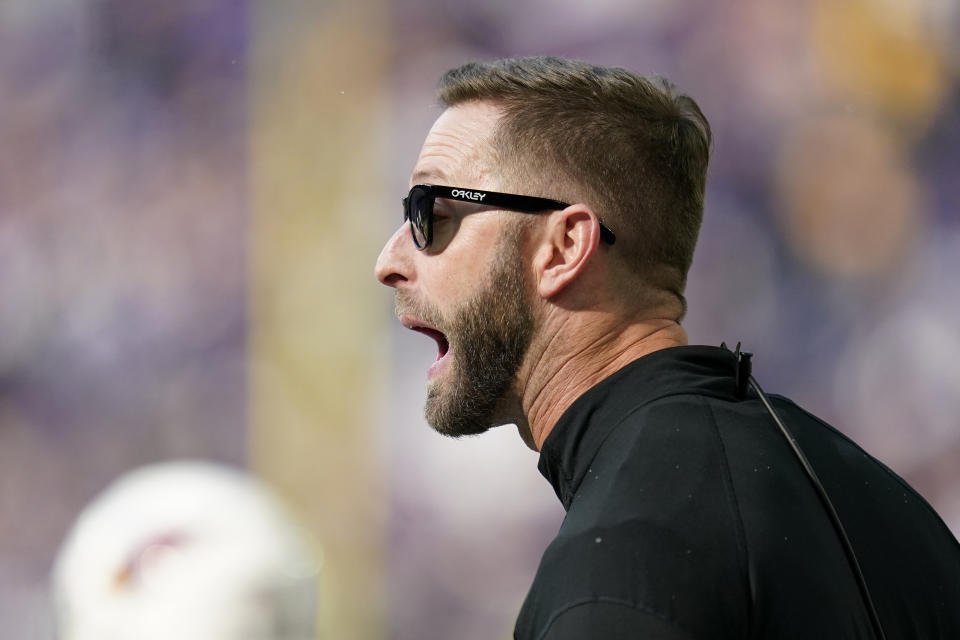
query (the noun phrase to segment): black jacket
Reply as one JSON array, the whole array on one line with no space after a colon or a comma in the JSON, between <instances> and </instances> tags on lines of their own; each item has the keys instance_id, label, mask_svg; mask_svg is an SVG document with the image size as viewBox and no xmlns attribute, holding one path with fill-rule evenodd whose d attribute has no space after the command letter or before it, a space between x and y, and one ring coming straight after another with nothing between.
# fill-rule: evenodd
<instances>
[{"instance_id":1,"label":"black jacket","mask_svg":"<svg viewBox=\"0 0 960 640\"><path fill-rule=\"evenodd\" d=\"M677 347L646 355L604 380L574 402L545 441L538 467L555 489L568 513L556 538L547 549L517 621L515 637L522 640L612 639L674 640L773 639L874 639L866 608L841 542L807 475L757 397L736 398L732 353L712 347ZM856 552L888 639L960 640L960 545L928 503L899 477L836 430L784 398L775 396L773 404L797 439L828 492Z\"/></svg>"}]
</instances>

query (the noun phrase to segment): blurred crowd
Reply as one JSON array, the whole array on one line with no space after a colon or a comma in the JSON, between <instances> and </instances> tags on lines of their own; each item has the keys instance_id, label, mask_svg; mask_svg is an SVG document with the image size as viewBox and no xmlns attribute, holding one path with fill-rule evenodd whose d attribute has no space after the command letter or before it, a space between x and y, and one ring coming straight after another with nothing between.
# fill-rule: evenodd
<instances>
[{"instance_id":1,"label":"blurred crowd","mask_svg":"<svg viewBox=\"0 0 960 640\"><path fill-rule=\"evenodd\" d=\"M960 299L955 281L960 264L960 4L941 0L747 0L556 1L364 0L389 18L369 35L390 51L382 91L386 157L367 179L385 182L394 194L381 211L351 211L352 233L384 233L400 220L398 201L424 135L438 112L432 91L440 72L470 59L530 54L563 55L667 77L698 100L713 127L714 143L704 225L689 284L687 329L694 343L742 342L754 354L755 372L765 390L790 396L848 434L913 484L960 534ZM126 0L6 0L0 4L0 638L51 638L49 575L56 550L80 509L117 475L147 462L186 455L242 465L248 459L247 423L249 170L249 60L256 43L255 11L298 11L245 0L130 2ZM464 442L443 441L426 427L420 415L430 344L395 325L378 379L392 383L367 391L387 404L383 425L370 425L371 435L388 433L387 547L382 571L388 610L384 636L398 639L506 637L541 553L563 513L512 429ZM384 289L382 311L390 317L391 295ZM338 452L317 451L317 465Z\"/></svg>"},{"instance_id":2,"label":"blurred crowd","mask_svg":"<svg viewBox=\"0 0 960 640\"><path fill-rule=\"evenodd\" d=\"M143 463L170 457L203 457L241 464L245 461L245 256L245 5L234 1L191 3L131 3L121 0L75 2L11 0L0 5L0 637L34 639L49 631L48 577L54 553L79 509L118 474Z\"/></svg>"}]
</instances>

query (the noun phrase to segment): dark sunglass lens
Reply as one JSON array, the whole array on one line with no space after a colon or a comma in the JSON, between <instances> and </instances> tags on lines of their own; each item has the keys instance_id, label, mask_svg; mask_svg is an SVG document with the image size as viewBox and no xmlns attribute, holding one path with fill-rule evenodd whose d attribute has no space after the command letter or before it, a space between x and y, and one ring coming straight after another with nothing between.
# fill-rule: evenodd
<instances>
[{"instance_id":1,"label":"dark sunglass lens","mask_svg":"<svg viewBox=\"0 0 960 640\"><path fill-rule=\"evenodd\" d=\"M420 188L413 188L409 194L408 207L407 213L411 222L411 229L415 245L421 250L428 246L431 235L431 224L432 218L431 214L432 200L425 190Z\"/></svg>"}]
</instances>

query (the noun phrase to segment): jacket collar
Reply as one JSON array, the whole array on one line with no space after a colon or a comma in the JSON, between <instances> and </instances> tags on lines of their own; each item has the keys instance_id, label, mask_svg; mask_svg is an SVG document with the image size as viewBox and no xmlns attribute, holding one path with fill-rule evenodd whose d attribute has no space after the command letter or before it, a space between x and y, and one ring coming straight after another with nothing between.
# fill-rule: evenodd
<instances>
[{"instance_id":1,"label":"jacket collar","mask_svg":"<svg viewBox=\"0 0 960 640\"><path fill-rule=\"evenodd\" d=\"M568 509L581 482L606 438L635 410L657 399L673 395L694 394L731 399L735 397L735 359L730 351L718 347L698 346L682 346L655 351L632 362L600 382L579 397L564 413L546 439L541 450L538 468L554 488L564 507Z\"/></svg>"}]
</instances>

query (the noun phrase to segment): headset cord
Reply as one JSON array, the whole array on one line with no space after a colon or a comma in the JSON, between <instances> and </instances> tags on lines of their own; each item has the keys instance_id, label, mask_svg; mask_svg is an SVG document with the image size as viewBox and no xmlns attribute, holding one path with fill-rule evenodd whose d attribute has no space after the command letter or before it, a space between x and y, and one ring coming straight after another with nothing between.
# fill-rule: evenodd
<instances>
[{"instance_id":1,"label":"headset cord","mask_svg":"<svg viewBox=\"0 0 960 640\"><path fill-rule=\"evenodd\" d=\"M748 374L749 382L787 440L815 488L826 510L841 541L862 595L865 604L876 636L880 640L887 640L885 635L860 566L850 541L837 512L820 480L804 454L795 438L778 415L767 397L753 376Z\"/></svg>"}]
</instances>

